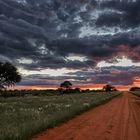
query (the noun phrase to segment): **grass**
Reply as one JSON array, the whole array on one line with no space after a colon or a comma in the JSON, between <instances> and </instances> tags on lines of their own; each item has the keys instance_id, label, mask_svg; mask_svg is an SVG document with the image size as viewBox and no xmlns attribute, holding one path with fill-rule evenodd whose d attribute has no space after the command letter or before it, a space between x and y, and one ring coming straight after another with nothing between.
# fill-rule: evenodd
<instances>
[{"instance_id":1,"label":"grass","mask_svg":"<svg viewBox=\"0 0 140 140\"><path fill-rule=\"evenodd\" d=\"M132 94L136 96L140 97L140 91L131 91Z\"/></svg>"},{"instance_id":2,"label":"grass","mask_svg":"<svg viewBox=\"0 0 140 140\"><path fill-rule=\"evenodd\" d=\"M39 133L44 130L48 128L53 127L59 124L68 120L76 115L77 115L91 108L104 103L113 98L119 95L121 93L116 92L114 93L91 93L67 95L44 96L30 96L24 97L4 98L0 98L0 140L26 140L30 139L33 135Z\"/></svg>"}]
</instances>

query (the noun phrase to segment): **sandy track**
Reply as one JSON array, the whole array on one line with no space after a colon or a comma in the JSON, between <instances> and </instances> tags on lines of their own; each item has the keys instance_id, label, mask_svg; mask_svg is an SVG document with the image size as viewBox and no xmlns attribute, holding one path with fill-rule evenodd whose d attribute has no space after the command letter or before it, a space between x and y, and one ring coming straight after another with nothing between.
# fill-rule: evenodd
<instances>
[{"instance_id":1,"label":"sandy track","mask_svg":"<svg viewBox=\"0 0 140 140\"><path fill-rule=\"evenodd\" d=\"M127 92L126 91L123 95L114 99L108 103L95 108L77 117L62 125L46 131L39 135L35 136L32 140L140 140L140 98L137 97Z\"/></svg>"}]
</instances>

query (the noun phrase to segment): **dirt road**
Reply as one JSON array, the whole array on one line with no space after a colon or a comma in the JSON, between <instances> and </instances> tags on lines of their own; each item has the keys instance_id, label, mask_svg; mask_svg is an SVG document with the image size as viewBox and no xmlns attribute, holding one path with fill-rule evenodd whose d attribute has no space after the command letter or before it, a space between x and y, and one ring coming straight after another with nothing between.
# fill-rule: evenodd
<instances>
[{"instance_id":1,"label":"dirt road","mask_svg":"<svg viewBox=\"0 0 140 140\"><path fill-rule=\"evenodd\" d=\"M63 124L60 126L53 129L49 129L49 130L33 138L32 140L140 140L140 98L130 94L131 93L125 92L124 92L123 96L119 97L118 97L114 99L108 103L95 108L71 120L67 123Z\"/></svg>"}]
</instances>

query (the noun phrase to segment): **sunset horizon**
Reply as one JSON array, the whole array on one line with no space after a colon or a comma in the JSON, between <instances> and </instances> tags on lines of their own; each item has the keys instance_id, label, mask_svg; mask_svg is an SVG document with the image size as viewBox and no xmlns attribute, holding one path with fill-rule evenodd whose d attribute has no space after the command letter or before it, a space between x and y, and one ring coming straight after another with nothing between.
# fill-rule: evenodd
<instances>
[{"instance_id":1,"label":"sunset horizon","mask_svg":"<svg viewBox=\"0 0 140 140\"><path fill-rule=\"evenodd\" d=\"M59 86L53 87L39 86L30 86L32 87L28 86L16 86L14 87L8 88L8 90L57 90L61 87ZM84 86L85 85L79 86L73 86L72 89L79 88L82 90L88 90L86 89L93 90L102 90L103 88L103 86L107 85L105 84L101 84L99 85L98 83L97 85L93 85L87 86L88 85ZM118 86L115 86L117 90L122 91L128 91L133 87L138 87L140 86L133 85L129 85L125 86L121 85L116 85Z\"/></svg>"},{"instance_id":2,"label":"sunset horizon","mask_svg":"<svg viewBox=\"0 0 140 140\"><path fill-rule=\"evenodd\" d=\"M140 140L140 0L0 0L0 140L99 140Z\"/></svg>"}]
</instances>

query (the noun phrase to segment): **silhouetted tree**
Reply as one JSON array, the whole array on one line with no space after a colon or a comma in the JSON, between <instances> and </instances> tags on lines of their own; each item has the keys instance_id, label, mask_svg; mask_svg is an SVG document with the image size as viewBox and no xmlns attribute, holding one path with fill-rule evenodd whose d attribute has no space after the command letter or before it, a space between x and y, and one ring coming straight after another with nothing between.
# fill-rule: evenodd
<instances>
[{"instance_id":1,"label":"silhouetted tree","mask_svg":"<svg viewBox=\"0 0 140 140\"><path fill-rule=\"evenodd\" d=\"M4 63L0 62L0 89L6 88L7 87L12 86L16 83L21 81L21 75L18 73L17 68L10 63L8 62Z\"/></svg>"},{"instance_id":2,"label":"silhouetted tree","mask_svg":"<svg viewBox=\"0 0 140 140\"><path fill-rule=\"evenodd\" d=\"M107 92L112 91L116 91L116 88L115 87L108 84L104 86L103 89L103 90Z\"/></svg>"},{"instance_id":3,"label":"silhouetted tree","mask_svg":"<svg viewBox=\"0 0 140 140\"><path fill-rule=\"evenodd\" d=\"M140 87L132 87L131 86L130 91L140 91Z\"/></svg>"},{"instance_id":4,"label":"silhouetted tree","mask_svg":"<svg viewBox=\"0 0 140 140\"><path fill-rule=\"evenodd\" d=\"M75 88L74 91L77 92L81 92L81 89L79 88Z\"/></svg>"},{"instance_id":5,"label":"silhouetted tree","mask_svg":"<svg viewBox=\"0 0 140 140\"><path fill-rule=\"evenodd\" d=\"M65 89L68 90L66 89L71 89L72 85L73 84L69 81L65 81L59 85L61 86L60 87Z\"/></svg>"}]
</instances>

